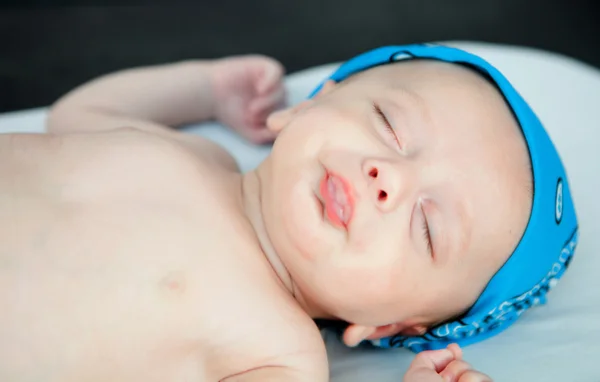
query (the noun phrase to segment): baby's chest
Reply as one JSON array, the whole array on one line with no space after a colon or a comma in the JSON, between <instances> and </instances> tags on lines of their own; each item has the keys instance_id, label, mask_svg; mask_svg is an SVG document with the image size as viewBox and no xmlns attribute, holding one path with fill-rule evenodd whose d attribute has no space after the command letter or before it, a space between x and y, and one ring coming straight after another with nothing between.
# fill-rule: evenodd
<instances>
[{"instance_id":1,"label":"baby's chest","mask_svg":"<svg viewBox=\"0 0 600 382\"><path fill-rule=\"evenodd\" d=\"M269 277L268 268L248 255L248 245L231 236L219 223L203 224L204 217L188 219L186 214L176 208L168 208L162 213L132 203L126 206L74 211L68 219L59 222L51 234L47 235L39 253L22 261L6 280L15 287L25 285L29 303L5 313L20 325L12 328L14 341L5 345L38 349L45 359L58 359L62 370L75 373L82 366L117 382L122 375L162 375L164 380L179 380L177 375L196 375L195 379L215 382L228 375L262 365L269 359L294 346L294 342L284 330L285 322L281 318L281 298L263 281ZM28 327L52 327L52 333L34 337ZM121 367L106 371L103 365L106 356ZM69 358L66 348L80 348L76 359ZM156 380L149 376L143 380Z\"/></svg>"}]
</instances>

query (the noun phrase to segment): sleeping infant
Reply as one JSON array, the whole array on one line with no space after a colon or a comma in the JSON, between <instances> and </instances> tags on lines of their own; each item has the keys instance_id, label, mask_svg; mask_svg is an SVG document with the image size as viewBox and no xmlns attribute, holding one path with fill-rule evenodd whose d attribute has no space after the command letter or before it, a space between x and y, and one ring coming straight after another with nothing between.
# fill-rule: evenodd
<instances>
[{"instance_id":1,"label":"sleeping infant","mask_svg":"<svg viewBox=\"0 0 600 382\"><path fill-rule=\"evenodd\" d=\"M563 165L540 121L501 73L479 57L453 48L430 45L383 47L355 57L338 68L305 102L285 108L281 64L263 56L240 56L211 61L192 61L124 71L93 80L60 99L48 115L47 134L0 134L0 381L265 381L316 382L329 380L325 347L315 320L343 322L342 342L353 347L364 341L380 347L405 347L418 353L403 380L409 382L490 381L461 358L461 347L500 333L528 308L542 303L568 265L577 243L577 221ZM254 170L241 174L233 157L215 143L174 128L215 118L255 143L275 142L268 158Z\"/></svg>"}]
</instances>

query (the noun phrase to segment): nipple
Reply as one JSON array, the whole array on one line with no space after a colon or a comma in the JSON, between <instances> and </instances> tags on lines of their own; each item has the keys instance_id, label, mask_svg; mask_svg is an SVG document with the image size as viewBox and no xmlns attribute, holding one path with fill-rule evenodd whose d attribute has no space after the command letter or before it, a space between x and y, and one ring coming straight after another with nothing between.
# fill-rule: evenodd
<instances>
[{"instance_id":1,"label":"nipple","mask_svg":"<svg viewBox=\"0 0 600 382\"><path fill-rule=\"evenodd\" d=\"M185 292L186 286L185 274L181 271L172 271L163 277L159 282L159 286L161 290L170 294L175 295L181 295Z\"/></svg>"}]
</instances>

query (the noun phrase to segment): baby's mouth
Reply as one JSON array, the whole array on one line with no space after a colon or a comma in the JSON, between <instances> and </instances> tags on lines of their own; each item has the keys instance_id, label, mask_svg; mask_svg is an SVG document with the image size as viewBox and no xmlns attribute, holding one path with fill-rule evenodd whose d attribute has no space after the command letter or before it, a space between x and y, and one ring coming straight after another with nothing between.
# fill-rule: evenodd
<instances>
[{"instance_id":1,"label":"baby's mouth","mask_svg":"<svg viewBox=\"0 0 600 382\"><path fill-rule=\"evenodd\" d=\"M353 211L353 202L348 183L340 177L332 174L326 173L322 181L321 180L320 191L321 195L324 200L326 217L330 220L332 224L339 227L346 228L351 220Z\"/></svg>"}]
</instances>

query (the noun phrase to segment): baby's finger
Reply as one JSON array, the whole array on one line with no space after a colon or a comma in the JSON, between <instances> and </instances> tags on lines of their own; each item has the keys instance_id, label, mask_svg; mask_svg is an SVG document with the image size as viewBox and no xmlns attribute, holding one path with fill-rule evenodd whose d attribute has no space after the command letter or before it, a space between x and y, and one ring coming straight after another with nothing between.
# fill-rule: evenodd
<instances>
[{"instance_id":1,"label":"baby's finger","mask_svg":"<svg viewBox=\"0 0 600 382\"><path fill-rule=\"evenodd\" d=\"M460 360L455 360L448 364L445 369L439 373L444 379L444 381L451 382L457 382L462 375L467 371L471 370L471 366L467 362Z\"/></svg>"},{"instance_id":2,"label":"baby's finger","mask_svg":"<svg viewBox=\"0 0 600 382\"><path fill-rule=\"evenodd\" d=\"M461 376L458 380L458 382L493 382L492 379L488 376L484 374L474 370L470 370L461 375Z\"/></svg>"},{"instance_id":3,"label":"baby's finger","mask_svg":"<svg viewBox=\"0 0 600 382\"><path fill-rule=\"evenodd\" d=\"M243 136L251 142L255 144L263 144L272 143L278 134L278 132L272 131L268 129L263 127L264 128L246 129L242 132Z\"/></svg>"},{"instance_id":4,"label":"baby's finger","mask_svg":"<svg viewBox=\"0 0 600 382\"><path fill-rule=\"evenodd\" d=\"M285 102L282 100L281 102L275 105L271 108L266 109L259 112L255 114L248 113L247 121L250 125L262 128L263 127L267 126L267 121L269 117L281 110L285 109Z\"/></svg>"},{"instance_id":5,"label":"baby's finger","mask_svg":"<svg viewBox=\"0 0 600 382\"><path fill-rule=\"evenodd\" d=\"M445 369L454 359L454 355L451 350L445 349L440 350L430 351L425 351L418 354L410 365L409 370L428 369L439 373L441 371Z\"/></svg>"},{"instance_id":6,"label":"baby's finger","mask_svg":"<svg viewBox=\"0 0 600 382\"><path fill-rule=\"evenodd\" d=\"M454 354L456 360L462 360L463 355L462 350L458 344L454 343L453 343L447 346L447 348Z\"/></svg>"},{"instance_id":7,"label":"baby's finger","mask_svg":"<svg viewBox=\"0 0 600 382\"><path fill-rule=\"evenodd\" d=\"M255 84L255 89L258 94L264 94L276 85L281 82L284 74L284 69L281 63L273 59L264 56L263 60L264 60L261 74Z\"/></svg>"},{"instance_id":8,"label":"baby's finger","mask_svg":"<svg viewBox=\"0 0 600 382\"><path fill-rule=\"evenodd\" d=\"M251 126L251 129L255 130L256 129L268 129L267 125L266 127L267 122L267 118L272 114L270 113L264 112L262 113L254 116L248 119L248 126Z\"/></svg>"},{"instance_id":9,"label":"baby's finger","mask_svg":"<svg viewBox=\"0 0 600 382\"><path fill-rule=\"evenodd\" d=\"M254 100L253 99L248 107L248 111L251 115L255 115L263 113L269 113L273 111L278 107L284 104L286 92L284 87L281 86L276 89L273 89L273 92L261 96L257 96Z\"/></svg>"}]
</instances>

